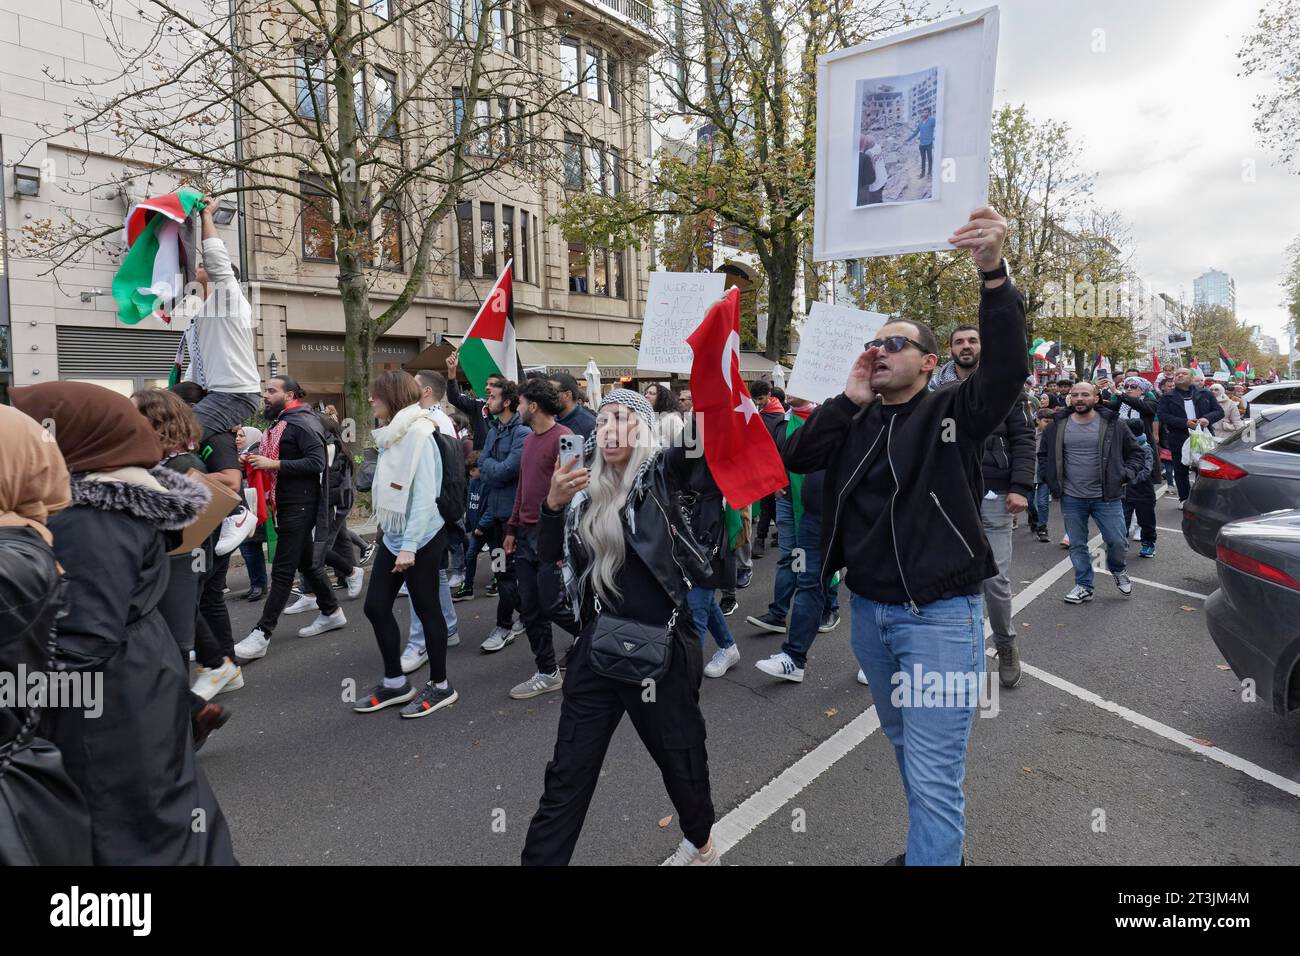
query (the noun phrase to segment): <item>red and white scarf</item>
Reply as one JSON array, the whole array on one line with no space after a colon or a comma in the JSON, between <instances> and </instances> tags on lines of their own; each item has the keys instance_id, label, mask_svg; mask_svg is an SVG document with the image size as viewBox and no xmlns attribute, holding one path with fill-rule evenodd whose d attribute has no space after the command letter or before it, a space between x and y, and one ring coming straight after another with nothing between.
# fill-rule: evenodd
<instances>
[{"instance_id":1,"label":"red and white scarf","mask_svg":"<svg viewBox=\"0 0 1300 956\"><path fill-rule=\"evenodd\" d=\"M278 461L280 457L280 443L287 423L283 415L291 409L302 406L302 401L294 399L286 402L275 423L270 426L263 435L260 445L260 453L266 458ZM269 470L270 479L267 494L267 501L273 513L276 506L276 497L278 470Z\"/></svg>"}]
</instances>

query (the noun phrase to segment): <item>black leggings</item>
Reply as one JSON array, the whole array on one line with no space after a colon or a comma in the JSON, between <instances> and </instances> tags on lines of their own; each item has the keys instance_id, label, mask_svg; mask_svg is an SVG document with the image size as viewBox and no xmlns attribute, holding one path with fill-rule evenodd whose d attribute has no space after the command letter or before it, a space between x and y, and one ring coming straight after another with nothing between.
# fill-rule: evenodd
<instances>
[{"instance_id":1,"label":"black leggings","mask_svg":"<svg viewBox=\"0 0 1300 956\"><path fill-rule=\"evenodd\" d=\"M382 531L378 533L377 547L364 604L364 611L372 625L384 664L386 678L399 678L404 676L400 661L402 636L393 612L393 606L403 581L407 584L412 604L424 629L431 681L437 683L447 680L446 669L447 629L440 602L440 572L444 559L446 532L445 527L416 553L414 565L402 574L394 573L396 557L382 541Z\"/></svg>"}]
</instances>

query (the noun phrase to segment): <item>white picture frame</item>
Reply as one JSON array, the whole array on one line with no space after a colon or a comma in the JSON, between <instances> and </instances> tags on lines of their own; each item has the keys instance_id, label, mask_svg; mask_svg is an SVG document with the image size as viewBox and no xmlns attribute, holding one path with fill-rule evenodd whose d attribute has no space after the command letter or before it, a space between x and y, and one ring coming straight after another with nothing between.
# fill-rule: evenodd
<instances>
[{"instance_id":1,"label":"white picture frame","mask_svg":"<svg viewBox=\"0 0 1300 956\"><path fill-rule=\"evenodd\" d=\"M830 261L952 249L946 240L974 209L987 205L989 157L999 21L997 6L970 13L819 57L817 101L818 119L813 251L815 261ZM891 199L889 185L883 186L884 201L858 205L859 149L863 123L862 84L908 83L902 91L906 102L911 102L911 77L936 70L934 142L930 177L932 193L919 199L903 195ZM900 136L886 129L886 166L922 161L918 155L898 151ZM903 109L902 123L914 123L910 108Z\"/></svg>"}]
</instances>

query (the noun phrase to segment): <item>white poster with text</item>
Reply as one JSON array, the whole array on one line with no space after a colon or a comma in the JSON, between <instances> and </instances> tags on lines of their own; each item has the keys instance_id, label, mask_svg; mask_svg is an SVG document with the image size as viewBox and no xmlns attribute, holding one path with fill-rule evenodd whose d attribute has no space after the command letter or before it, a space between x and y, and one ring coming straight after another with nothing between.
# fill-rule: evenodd
<instances>
[{"instance_id":1,"label":"white poster with text","mask_svg":"<svg viewBox=\"0 0 1300 956\"><path fill-rule=\"evenodd\" d=\"M887 315L819 302L814 302L800 330L799 348L786 391L788 397L822 403L843 391L850 369L863 351L865 345L889 319Z\"/></svg>"},{"instance_id":2,"label":"white poster with text","mask_svg":"<svg viewBox=\"0 0 1300 956\"><path fill-rule=\"evenodd\" d=\"M679 273L654 271L649 273L649 289L637 363L638 370L669 373L690 373L693 353L686 341L701 323L708 309L722 297L726 279L724 273Z\"/></svg>"}]
</instances>

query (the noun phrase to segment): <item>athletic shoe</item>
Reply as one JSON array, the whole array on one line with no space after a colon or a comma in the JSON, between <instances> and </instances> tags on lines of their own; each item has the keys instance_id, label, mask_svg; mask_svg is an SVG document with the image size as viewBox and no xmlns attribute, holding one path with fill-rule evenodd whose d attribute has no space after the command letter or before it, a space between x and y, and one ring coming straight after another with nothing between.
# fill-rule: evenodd
<instances>
[{"instance_id":1,"label":"athletic shoe","mask_svg":"<svg viewBox=\"0 0 1300 956\"><path fill-rule=\"evenodd\" d=\"M1070 543L1068 534L1063 536L1060 545L1062 548L1067 549L1070 547Z\"/></svg>"},{"instance_id":2,"label":"athletic shoe","mask_svg":"<svg viewBox=\"0 0 1300 956\"><path fill-rule=\"evenodd\" d=\"M734 613L738 606L737 600L731 596L726 596L721 599L719 603L720 608L724 616L729 616Z\"/></svg>"},{"instance_id":3,"label":"athletic shoe","mask_svg":"<svg viewBox=\"0 0 1300 956\"><path fill-rule=\"evenodd\" d=\"M1036 533L1038 541L1042 543L1049 543L1049 535L1047 529L1045 528L1039 528Z\"/></svg>"},{"instance_id":4,"label":"athletic shoe","mask_svg":"<svg viewBox=\"0 0 1300 956\"><path fill-rule=\"evenodd\" d=\"M870 686L863 670L859 669L857 672L856 677L857 682L865 686Z\"/></svg>"},{"instance_id":5,"label":"athletic shoe","mask_svg":"<svg viewBox=\"0 0 1300 956\"><path fill-rule=\"evenodd\" d=\"M360 560L360 564L363 566L370 562L376 550L376 544L372 541L362 549Z\"/></svg>"},{"instance_id":6,"label":"athletic shoe","mask_svg":"<svg viewBox=\"0 0 1300 956\"><path fill-rule=\"evenodd\" d=\"M246 508L240 510L228 516L222 521L220 534L215 549L216 556L224 556L230 553L255 534L257 526L257 515Z\"/></svg>"},{"instance_id":7,"label":"athletic shoe","mask_svg":"<svg viewBox=\"0 0 1300 956\"><path fill-rule=\"evenodd\" d=\"M343 628L347 625L347 620L342 609L338 608L331 615L319 614L311 624L299 629L298 637L313 637L326 632Z\"/></svg>"},{"instance_id":8,"label":"athletic shoe","mask_svg":"<svg viewBox=\"0 0 1300 956\"><path fill-rule=\"evenodd\" d=\"M514 641L516 636L512 630L499 626L495 626L488 637L480 646L481 652L490 653L499 651Z\"/></svg>"},{"instance_id":9,"label":"athletic shoe","mask_svg":"<svg viewBox=\"0 0 1300 956\"><path fill-rule=\"evenodd\" d=\"M497 596L499 589L498 583L494 575L490 583L485 588L485 594L490 597L494 597Z\"/></svg>"},{"instance_id":10,"label":"athletic shoe","mask_svg":"<svg viewBox=\"0 0 1300 956\"><path fill-rule=\"evenodd\" d=\"M511 628L511 633L512 637L517 637L526 634L526 627L521 618L513 621Z\"/></svg>"},{"instance_id":11,"label":"athletic shoe","mask_svg":"<svg viewBox=\"0 0 1300 956\"><path fill-rule=\"evenodd\" d=\"M1093 590L1077 584L1063 599L1067 603L1076 604L1080 604L1093 599Z\"/></svg>"},{"instance_id":12,"label":"athletic shoe","mask_svg":"<svg viewBox=\"0 0 1300 956\"><path fill-rule=\"evenodd\" d=\"M756 662L755 667L766 674L793 682L802 682L804 678L804 669L797 666L786 652L780 652L768 658Z\"/></svg>"},{"instance_id":13,"label":"athletic shoe","mask_svg":"<svg viewBox=\"0 0 1300 956\"><path fill-rule=\"evenodd\" d=\"M453 632L448 635L447 644L448 648L459 646L461 640L458 632Z\"/></svg>"},{"instance_id":14,"label":"athletic shoe","mask_svg":"<svg viewBox=\"0 0 1300 956\"><path fill-rule=\"evenodd\" d=\"M283 613L287 615L299 614L309 611L319 611L319 606L315 595L305 594L293 603L285 608Z\"/></svg>"},{"instance_id":15,"label":"athletic shoe","mask_svg":"<svg viewBox=\"0 0 1300 956\"><path fill-rule=\"evenodd\" d=\"M243 597L243 600L250 602L255 602L263 599L265 593L265 589L260 587L250 587Z\"/></svg>"},{"instance_id":16,"label":"athletic shoe","mask_svg":"<svg viewBox=\"0 0 1300 956\"><path fill-rule=\"evenodd\" d=\"M453 593L453 602L458 602L473 599L474 595L473 587L466 583L462 583Z\"/></svg>"},{"instance_id":17,"label":"athletic shoe","mask_svg":"<svg viewBox=\"0 0 1300 956\"><path fill-rule=\"evenodd\" d=\"M726 672L740 660L740 652L734 643L727 647L718 649L704 668L704 677L717 678L724 676Z\"/></svg>"},{"instance_id":18,"label":"athletic shoe","mask_svg":"<svg viewBox=\"0 0 1300 956\"><path fill-rule=\"evenodd\" d=\"M1154 558L1155 554L1155 545L1150 543L1142 544L1138 555L1142 558Z\"/></svg>"},{"instance_id":19,"label":"athletic shoe","mask_svg":"<svg viewBox=\"0 0 1300 956\"><path fill-rule=\"evenodd\" d=\"M217 693L217 696L228 693L243 689L245 683L242 674L242 668L237 668L235 676L222 687Z\"/></svg>"},{"instance_id":20,"label":"athletic shoe","mask_svg":"<svg viewBox=\"0 0 1300 956\"><path fill-rule=\"evenodd\" d=\"M456 572L448 576L448 587L454 592L464 583L464 576L463 572Z\"/></svg>"},{"instance_id":21,"label":"athletic shoe","mask_svg":"<svg viewBox=\"0 0 1300 956\"><path fill-rule=\"evenodd\" d=\"M444 689L438 689L434 683L428 682L421 690L417 696L403 707L400 713L402 718L417 718L427 716L437 710L454 704L458 699L458 692L449 685Z\"/></svg>"},{"instance_id":22,"label":"athletic shoe","mask_svg":"<svg viewBox=\"0 0 1300 956\"><path fill-rule=\"evenodd\" d=\"M785 620L767 612L760 616L751 615L746 618L747 622L755 627L772 633L783 634L788 630Z\"/></svg>"},{"instance_id":23,"label":"athletic shoe","mask_svg":"<svg viewBox=\"0 0 1300 956\"><path fill-rule=\"evenodd\" d=\"M1115 583L1118 588L1123 594L1128 595L1132 594L1132 586L1129 577L1126 572L1121 571L1114 574Z\"/></svg>"},{"instance_id":24,"label":"athletic shoe","mask_svg":"<svg viewBox=\"0 0 1300 956\"><path fill-rule=\"evenodd\" d=\"M1178 509L1181 511L1185 510L1185 505L1186 501L1185 499L1178 502Z\"/></svg>"},{"instance_id":25,"label":"athletic shoe","mask_svg":"<svg viewBox=\"0 0 1300 956\"><path fill-rule=\"evenodd\" d=\"M240 673L240 668L229 658L225 658L221 666L216 668L199 667L195 679L191 688L191 692L207 701L211 700L231 681Z\"/></svg>"},{"instance_id":26,"label":"athletic shoe","mask_svg":"<svg viewBox=\"0 0 1300 956\"><path fill-rule=\"evenodd\" d=\"M368 695L354 704L353 711L359 713L365 713L374 712L390 706L405 704L413 699L417 692L408 681L398 688L388 688L381 682L372 689Z\"/></svg>"},{"instance_id":27,"label":"athletic shoe","mask_svg":"<svg viewBox=\"0 0 1300 956\"><path fill-rule=\"evenodd\" d=\"M347 595L349 599L355 599L361 594L364 584L364 569L358 565L346 579L346 583Z\"/></svg>"},{"instance_id":28,"label":"athletic shoe","mask_svg":"<svg viewBox=\"0 0 1300 956\"><path fill-rule=\"evenodd\" d=\"M1014 688L1020 681L1022 676L1017 647L1013 644L999 645L996 649L998 660L998 667L999 679L1002 686L1008 688Z\"/></svg>"},{"instance_id":29,"label":"athletic shoe","mask_svg":"<svg viewBox=\"0 0 1300 956\"><path fill-rule=\"evenodd\" d=\"M221 728L232 716L230 712L220 705L208 702L191 717L191 723L194 751L198 752L203 746L210 734Z\"/></svg>"},{"instance_id":30,"label":"athletic shoe","mask_svg":"<svg viewBox=\"0 0 1300 956\"><path fill-rule=\"evenodd\" d=\"M674 854L666 864L672 866L683 866L696 865L715 866L720 865L720 855L714 843L707 854L703 854L684 837Z\"/></svg>"},{"instance_id":31,"label":"athletic shoe","mask_svg":"<svg viewBox=\"0 0 1300 956\"><path fill-rule=\"evenodd\" d=\"M537 672L530 678L512 688L509 693L510 697L517 700L528 699L547 693L562 690L563 681L558 670L553 674L544 674Z\"/></svg>"},{"instance_id":32,"label":"athletic shoe","mask_svg":"<svg viewBox=\"0 0 1300 956\"><path fill-rule=\"evenodd\" d=\"M824 614L818 629L820 633L826 633L834 630L840 622L840 615L835 611L829 611Z\"/></svg>"},{"instance_id":33,"label":"athletic shoe","mask_svg":"<svg viewBox=\"0 0 1300 956\"><path fill-rule=\"evenodd\" d=\"M764 557L766 548L762 541L756 542L751 550L751 557L754 559L760 559Z\"/></svg>"},{"instance_id":34,"label":"athletic shoe","mask_svg":"<svg viewBox=\"0 0 1300 956\"><path fill-rule=\"evenodd\" d=\"M403 673L410 674L428 663L427 651L423 649L418 649L408 644L402 653L400 660Z\"/></svg>"},{"instance_id":35,"label":"athletic shoe","mask_svg":"<svg viewBox=\"0 0 1300 956\"><path fill-rule=\"evenodd\" d=\"M746 588L750 586L752 579L752 569L741 569L737 571L736 584L737 588Z\"/></svg>"},{"instance_id":36,"label":"athletic shoe","mask_svg":"<svg viewBox=\"0 0 1300 956\"><path fill-rule=\"evenodd\" d=\"M236 664L242 665L252 660L260 659L266 655L270 640L260 628L254 628L247 637L234 646Z\"/></svg>"}]
</instances>

